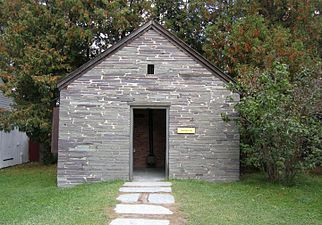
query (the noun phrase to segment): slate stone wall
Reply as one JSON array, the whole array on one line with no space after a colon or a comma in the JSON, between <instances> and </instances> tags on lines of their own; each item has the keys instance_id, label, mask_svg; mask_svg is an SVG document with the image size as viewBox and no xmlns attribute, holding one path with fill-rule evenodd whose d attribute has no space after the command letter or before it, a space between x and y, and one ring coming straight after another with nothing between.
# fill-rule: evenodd
<instances>
[{"instance_id":1,"label":"slate stone wall","mask_svg":"<svg viewBox=\"0 0 322 225\"><path fill-rule=\"evenodd\" d=\"M222 81L154 30L150 30L139 37L68 85L60 94L60 113L58 155L58 186L71 186L80 183L116 179L129 179L130 141L130 105L134 103L155 104L169 104L169 178L192 179L203 179L211 181L233 181L239 179L239 135L234 122L225 123L221 117L222 112L235 116L232 106L239 98L238 94L231 93ZM196 134L177 134L177 127L196 127ZM155 74L147 74L147 64L155 64ZM229 101L226 97L233 97Z\"/></svg>"}]
</instances>

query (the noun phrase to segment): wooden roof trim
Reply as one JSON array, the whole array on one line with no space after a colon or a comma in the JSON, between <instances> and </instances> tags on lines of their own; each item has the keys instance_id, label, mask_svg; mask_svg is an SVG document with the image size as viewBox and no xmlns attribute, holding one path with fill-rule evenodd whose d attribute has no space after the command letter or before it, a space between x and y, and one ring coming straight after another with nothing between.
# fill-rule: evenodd
<instances>
[{"instance_id":1,"label":"wooden roof trim","mask_svg":"<svg viewBox=\"0 0 322 225\"><path fill-rule=\"evenodd\" d=\"M199 62L225 82L235 82L231 77L226 74L221 70L210 62L200 54L170 32L162 26L153 20L148 22L133 32L128 36L122 39L117 43L113 45L105 51L86 63L81 66L69 74L65 77L58 81L57 87L60 90L68 86L72 82L78 78L99 63L104 59L110 55L114 53L124 46L129 42L133 40L137 37L149 30L152 29L162 34L178 47L185 51L188 55L192 56L195 60Z\"/></svg>"}]
</instances>

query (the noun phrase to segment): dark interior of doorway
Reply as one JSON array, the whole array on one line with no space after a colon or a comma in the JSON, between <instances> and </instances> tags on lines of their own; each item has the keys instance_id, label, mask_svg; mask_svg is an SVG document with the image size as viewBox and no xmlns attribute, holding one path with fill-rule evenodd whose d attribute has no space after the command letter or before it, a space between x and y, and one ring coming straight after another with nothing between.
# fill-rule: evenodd
<instances>
[{"instance_id":1,"label":"dark interior of doorway","mask_svg":"<svg viewBox=\"0 0 322 225\"><path fill-rule=\"evenodd\" d=\"M133 137L133 180L161 180L165 179L166 136L166 109L134 109Z\"/></svg>"}]
</instances>

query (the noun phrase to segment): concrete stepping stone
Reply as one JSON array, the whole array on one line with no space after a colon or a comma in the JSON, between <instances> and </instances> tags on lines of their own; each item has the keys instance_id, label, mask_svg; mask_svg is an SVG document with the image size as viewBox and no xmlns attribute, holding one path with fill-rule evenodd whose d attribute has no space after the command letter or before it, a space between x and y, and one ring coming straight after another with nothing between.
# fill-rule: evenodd
<instances>
[{"instance_id":1,"label":"concrete stepping stone","mask_svg":"<svg viewBox=\"0 0 322 225\"><path fill-rule=\"evenodd\" d=\"M116 199L122 202L123 203L133 203L138 202L138 200L140 196L140 194L123 194L121 195Z\"/></svg>"},{"instance_id":2,"label":"concrete stepping stone","mask_svg":"<svg viewBox=\"0 0 322 225\"><path fill-rule=\"evenodd\" d=\"M148 201L149 203L158 204L173 204L175 201L174 197L170 194L149 194Z\"/></svg>"},{"instance_id":3,"label":"concrete stepping stone","mask_svg":"<svg viewBox=\"0 0 322 225\"><path fill-rule=\"evenodd\" d=\"M109 224L112 225L169 225L170 223L170 221L168 220L162 220L144 219L133 219L119 218L114 220Z\"/></svg>"},{"instance_id":4,"label":"concrete stepping stone","mask_svg":"<svg viewBox=\"0 0 322 225\"><path fill-rule=\"evenodd\" d=\"M173 185L169 182L127 182L122 186L127 187L169 187Z\"/></svg>"},{"instance_id":5,"label":"concrete stepping stone","mask_svg":"<svg viewBox=\"0 0 322 225\"><path fill-rule=\"evenodd\" d=\"M173 212L166 208L162 206L156 205L136 204L117 204L114 210L115 210L116 213L121 214L141 214L160 215L169 215L173 214Z\"/></svg>"},{"instance_id":6,"label":"concrete stepping stone","mask_svg":"<svg viewBox=\"0 0 322 225\"><path fill-rule=\"evenodd\" d=\"M118 190L121 192L136 193L150 193L165 192L170 193L171 191L171 187L122 187Z\"/></svg>"}]
</instances>

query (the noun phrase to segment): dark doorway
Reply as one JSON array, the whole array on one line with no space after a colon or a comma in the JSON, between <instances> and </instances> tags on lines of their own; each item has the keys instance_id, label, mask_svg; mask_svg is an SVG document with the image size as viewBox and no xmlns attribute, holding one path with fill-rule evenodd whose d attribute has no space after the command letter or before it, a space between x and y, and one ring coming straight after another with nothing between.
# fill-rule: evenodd
<instances>
[{"instance_id":1,"label":"dark doorway","mask_svg":"<svg viewBox=\"0 0 322 225\"><path fill-rule=\"evenodd\" d=\"M166 157L166 109L133 109L133 169L133 180L161 180L165 179Z\"/></svg>"}]
</instances>

